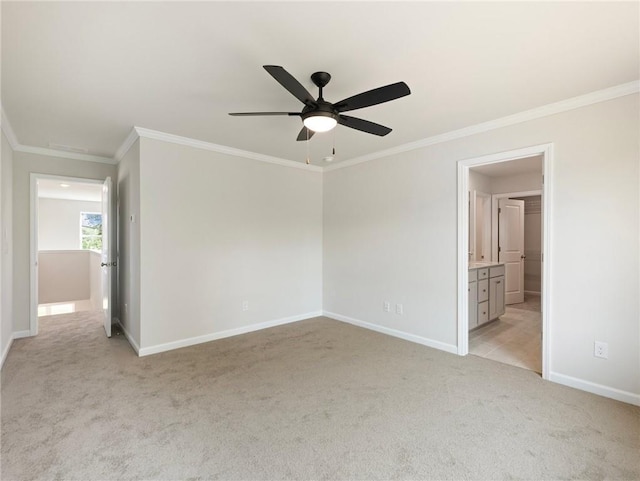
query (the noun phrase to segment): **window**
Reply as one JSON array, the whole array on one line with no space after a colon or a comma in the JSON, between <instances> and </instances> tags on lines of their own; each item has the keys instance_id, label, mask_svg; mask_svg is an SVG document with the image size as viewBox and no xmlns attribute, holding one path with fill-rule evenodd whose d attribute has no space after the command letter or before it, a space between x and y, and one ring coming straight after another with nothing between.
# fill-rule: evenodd
<instances>
[{"instance_id":1,"label":"window","mask_svg":"<svg viewBox=\"0 0 640 481\"><path fill-rule=\"evenodd\" d=\"M80 216L81 230L81 249L96 250L100 251L102 248L102 217L101 213L81 212Z\"/></svg>"}]
</instances>

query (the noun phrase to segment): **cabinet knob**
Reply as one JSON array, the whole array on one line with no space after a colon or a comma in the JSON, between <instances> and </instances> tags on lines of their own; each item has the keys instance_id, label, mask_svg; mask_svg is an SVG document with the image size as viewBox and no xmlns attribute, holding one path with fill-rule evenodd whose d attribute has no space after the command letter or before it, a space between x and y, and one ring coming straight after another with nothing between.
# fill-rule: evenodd
<instances>
[{"instance_id":1,"label":"cabinet knob","mask_svg":"<svg viewBox=\"0 0 640 481\"><path fill-rule=\"evenodd\" d=\"M499 284L502 282L499 280L495 283Z\"/></svg>"}]
</instances>

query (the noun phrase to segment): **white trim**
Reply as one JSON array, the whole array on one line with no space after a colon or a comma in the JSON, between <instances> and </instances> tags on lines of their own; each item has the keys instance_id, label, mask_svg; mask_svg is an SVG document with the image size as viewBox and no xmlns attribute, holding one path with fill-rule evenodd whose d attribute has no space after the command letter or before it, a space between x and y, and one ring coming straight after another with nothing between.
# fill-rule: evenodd
<instances>
[{"instance_id":1,"label":"white trim","mask_svg":"<svg viewBox=\"0 0 640 481\"><path fill-rule=\"evenodd\" d=\"M119 163L133 145L139 138L139 135L136 128L137 127L133 127L130 132L121 145L117 150L114 156L114 160Z\"/></svg>"},{"instance_id":2,"label":"white trim","mask_svg":"<svg viewBox=\"0 0 640 481\"><path fill-rule=\"evenodd\" d=\"M640 91L640 80L593 92L504 117L481 123L460 129L429 137L416 141L341 162L324 168L325 172L348 167L372 160L418 149L432 145L446 142L509 126L565 112L598 103L637 93Z\"/></svg>"},{"instance_id":3,"label":"white trim","mask_svg":"<svg viewBox=\"0 0 640 481\"><path fill-rule=\"evenodd\" d=\"M74 152L63 151L47 148L22 145L17 145L14 151L41 155L60 158L86 161L93 162L104 163L114 165L118 162L112 158Z\"/></svg>"},{"instance_id":4,"label":"white trim","mask_svg":"<svg viewBox=\"0 0 640 481\"><path fill-rule=\"evenodd\" d=\"M455 354L457 353L457 347L456 346L416 335L374 324L328 311L323 311L322 315L329 318L381 333L436 349L450 353Z\"/></svg>"},{"instance_id":5,"label":"white trim","mask_svg":"<svg viewBox=\"0 0 640 481\"><path fill-rule=\"evenodd\" d=\"M525 294L541 296L541 292L540 291L536 291L526 290L524 292Z\"/></svg>"},{"instance_id":6,"label":"white trim","mask_svg":"<svg viewBox=\"0 0 640 481\"><path fill-rule=\"evenodd\" d=\"M640 394L637 394L588 381L562 374L555 372L551 372L549 378L550 381L566 386L602 396L638 406L640 406Z\"/></svg>"},{"instance_id":7,"label":"white trim","mask_svg":"<svg viewBox=\"0 0 640 481\"><path fill-rule=\"evenodd\" d=\"M114 318L114 319L118 325L122 330L127 340L136 353L136 354L140 355L140 348L139 346L133 337L125 327L120 321L118 318Z\"/></svg>"},{"instance_id":8,"label":"white trim","mask_svg":"<svg viewBox=\"0 0 640 481\"><path fill-rule=\"evenodd\" d=\"M38 266L37 264L38 256L38 188L37 184L38 178L38 174L34 173L30 173L30 220L29 224L30 238L30 267L29 271L30 277L29 317L30 335L33 336L37 335L38 331Z\"/></svg>"},{"instance_id":9,"label":"white trim","mask_svg":"<svg viewBox=\"0 0 640 481\"><path fill-rule=\"evenodd\" d=\"M1 123L1 128L5 135L13 151L15 151L20 144L19 143L16 136L14 131L5 113L4 109L0 105Z\"/></svg>"},{"instance_id":10,"label":"white trim","mask_svg":"<svg viewBox=\"0 0 640 481\"><path fill-rule=\"evenodd\" d=\"M25 330L21 331L17 331L13 332L12 336L14 340L17 339L29 337L31 337L31 334L29 330Z\"/></svg>"},{"instance_id":11,"label":"white trim","mask_svg":"<svg viewBox=\"0 0 640 481\"><path fill-rule=\"evenodd\" d=\"M302 162L293 161L270 156L253 152L247 151L203 141L138 127L133 127L140 137L148 138L191 147L220 153L228 155L236 156L284 166L296 168L316 172L322 172L323 168L318 166L308 165Z\"/></svg>"},{"instance_id":12,"label":"white trim","mask_svg":"<svg viewBox=\"0 0 640 481\"><path fill-rule=\"evenodd\" d=\"M458 161L458 201L457 212L458 226L458 315L457 329L458 335L457 353L464 356L468 354L468 238L469 213L467 208L468 196L468 180L470 167L475 166L503 162L542 154L544 181L542 192L544 201L543 218L543 250L544 254L542 266L542 320L543 324L542 343L542 379L549 379L551 362L550 348L551 344L551 277L551 234L552 216L553 144L549 143L516 150L491 154L475 158Z\"/></svg>"},{"instance_id":13,"label":"white trim","mask_svg":"<svg viewBox=\"0 0 640 481\"><path fill-rule=\"evenodd\" d=\"M2 355L0 359L0 370L1 370L7 357L11 347L13 343L14 338L13 334L11 334L9 340L9 341L5 349L2 353Z\"/></svg>"},{"instance_id":14,"label":"white trim","mask_svg":"<svg viewBox=\"0 0 640 481\"><path fill-rule=\"evenodd\" d=\"M163 352L220 339L256 331L281 325L321 316L323 311L316 311L294 316L264 322L227 330L165 343L139 349L138 353L140 357Z\"/></svg>"}]
</instances>

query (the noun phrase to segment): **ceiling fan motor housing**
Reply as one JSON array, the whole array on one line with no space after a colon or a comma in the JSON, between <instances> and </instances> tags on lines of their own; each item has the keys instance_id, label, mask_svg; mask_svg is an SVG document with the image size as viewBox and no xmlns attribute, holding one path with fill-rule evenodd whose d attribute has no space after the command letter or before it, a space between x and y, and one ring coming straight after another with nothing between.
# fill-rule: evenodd
<instances>
[{"instance_id":1,"label":"ceiling fan motor housing","mask_svg":"<svg viewBox=\"0 0 640 481\"><path fill-rule=\"evenodd\" d=\"M337 121L339 117L338 112L334 109L332 104L323 100L319 99L315 105L308 106L310 105L305 106L301 114L302 121L309 117L314 117L321 116L333 118Z\"/></svg>"}]
</instances>

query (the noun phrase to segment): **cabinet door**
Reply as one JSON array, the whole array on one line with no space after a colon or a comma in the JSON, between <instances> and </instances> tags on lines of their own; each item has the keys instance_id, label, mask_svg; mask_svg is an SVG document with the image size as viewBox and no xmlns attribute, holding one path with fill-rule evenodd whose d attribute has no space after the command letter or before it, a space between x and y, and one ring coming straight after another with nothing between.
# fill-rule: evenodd
<instances>
[{"instance_id":1,"label":"cabinet door","mask_svg":"<svg viewBox=\"0 0 640 481\"><path fill-rule=\"evenodd\" d=\"M489 319L493 319L497 318L505 313L505 288L504 275L489 279Z\"/></svg>"},{"instance_id":2,"label":"cabinet door","mask_svg":"<svg viewBox=\"0 0 640 481\"><path fill-rule=\"evenodd\" d=\"M481 325L489 321L489 303L490 302L486 301L478 304L478 325Z\"/></svg>"},{"instance_id":3,"label":"cabinet door","mask_svg":"<svg viewBox=\"0 0 640 481\"><path fill-rule=\"evenodd\" d=\"M468 320L470 330L477 327L477 284L474 280L474 282L469 282L468 287Z\"/></svg>"}]
</instances>

